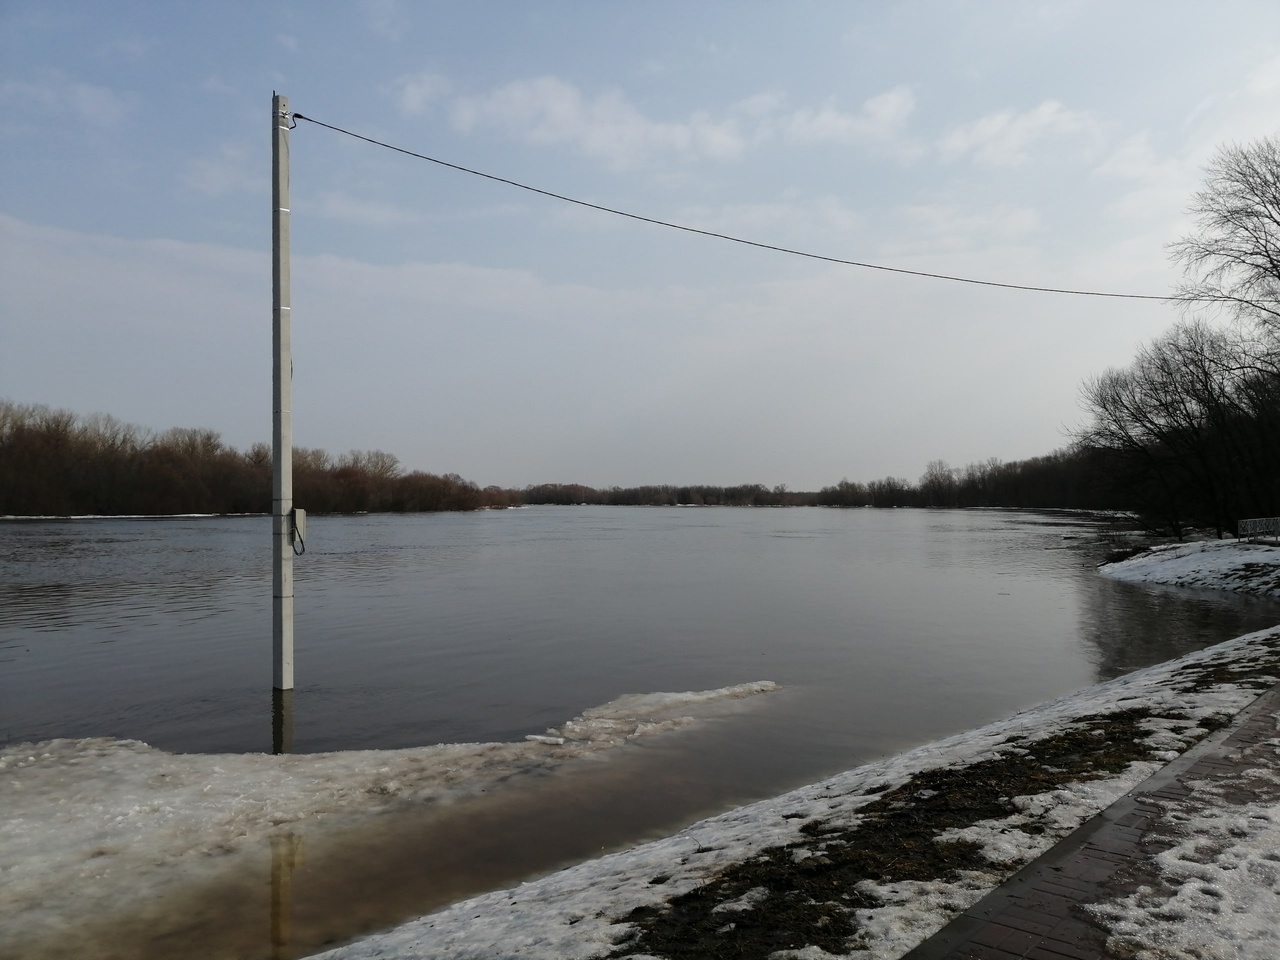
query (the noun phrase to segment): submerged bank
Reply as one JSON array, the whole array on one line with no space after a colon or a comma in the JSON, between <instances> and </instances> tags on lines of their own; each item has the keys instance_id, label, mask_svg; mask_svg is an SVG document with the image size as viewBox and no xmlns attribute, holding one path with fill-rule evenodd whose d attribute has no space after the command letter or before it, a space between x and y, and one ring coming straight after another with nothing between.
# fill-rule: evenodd
<instances>
[{"instance_id":1,"label":"submerged bank","mask_svg":"<svg viewBox=\"0 0 1280 960\"><path fill-rule=\"evenodd\" d=\"M708 955L713 943L723 957L898 957L1027 862L1239 711L1280 678L1280 628L1255 633L1054 701L990 725L697 824L668 839L584 864L516 888L474 898L396 929L324 954L327 959L507 957L574 958Z\"/></svg>"},{"instance_id":2,"label":"submerged bank","mask_svg":"<svg viewBox=\"0 0 1280 960\"><path fill-rule=\"evenodd\" d=\"M1277 626L1096 686L982 728L699 823L666 840L584 864L508 891L490 893L325 955L327 960L519 956L554 958L692 956L811 958L847 955L870 958L899 957L1026 863L1238 712L1280 679L1280 632ZM1176 583L1194 575L1196 585L1280 595L1280 549L1225 543L1155 550L1106 572L1137 581ZM1234 922L1264 930L1276 897L1232 904L1263 923ZM1144 908L1118 908L1115 921L1142 928L1142 917L1159 915L1162 902L1156 898ZM1273 818L1259 818L1261 834L1274 828Z\"/></svg>"},{"instance_id":3,"label":"submerged bank","mask_svg":"<svg viewBox=\"0 0 1280 960\"><path fill-rule=\"evenodd\" d=\"M719 948L739 939L736 956L764 956L794 947L815 958L861 944L864 956L897 956L1012 869L1222 721L1277 676L1277 630L1268 630L1047 703L1015 717L697 824L665 840L583 864L507 891L473 898L389 932L336 950L332 957L533 957L680 956L681 943L696 956L710 936ZM483 770L492 784L537 766L529 751L548 753L598 742L569 724L536 742L344 753L320 757L185 757L109 741L65 741L5 750L0 785L8 820L0 829L4 938L25 956L127 956L127 946L109 935L132 917L135 929L158 917L180 931L194 902L218 916L208 881L233 874L264 903L260 925L273 936L262 956L296 956L288 928L291 880L318 859L308 828L388 821L399 806L441 804L450 787L478 792L469 776ZM608 746L702 710L686 702L624 706L581 718ZM218 955L188 941L152 941L151 955ZM339 885L352 884L343 914L362 910L359 880L334 867ZM795 939L794 945L761 938L761 930ZM443 862L424 856L420 871L441 870ZM476 841L476 855L502 855ZM439 780L422 778L434 761Z\"/></svg>"},{"instance_id":4,"label":"submerged bank","mask_svg":"<svg viewBox=\"0 0 1280 960\"><path fill-rule=\"evenodd\" d=\"M711 690L621 697L522 742L447 744L411 749L275 756L260 754L173 754L137 742L98 738L21 744L0 750L0 943L24 957L169 956L175 944L182 955L249 957L265 947L257 908L270 903L256 888L279 869L282 849L335 865L353 860L351 846L382 850L381 860L364 869L391 873L391 885L379 892L380 876L366 876L371 900L395 897L393 860L415 846L439 855L450 834L489 831L500 837L513 802L556 780L551 774L575 771L572 782L592 785L582 766L599 762L619 749L749 709L749 702L776 689L770 680ZM342 939L417 914L413 906L375 904L368 910L338 889L321 909L363 911L362 920L337 926ZM473 877L466 886L403 884L406 894L442 903L484 888ZM505 865L493 875L500 884L522 873ZM599 846L576 850L579 858L598 852ZM325 940L318 936L303 940L318 949ZM546 863L536 858L523 875Z\"/></svg>"}]
</instances>

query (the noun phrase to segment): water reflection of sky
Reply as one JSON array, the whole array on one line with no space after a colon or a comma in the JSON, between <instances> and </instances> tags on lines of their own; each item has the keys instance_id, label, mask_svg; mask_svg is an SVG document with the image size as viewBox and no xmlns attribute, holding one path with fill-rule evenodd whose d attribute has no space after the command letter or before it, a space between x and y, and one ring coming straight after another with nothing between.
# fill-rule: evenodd
<instances>
[{"instance_id":1,"label":"water reflection of sky","mask_svg":"<svg viewBox=\"0 0 1280 960\"><path fill-rule=\"evenodd\" d=\"M297 745L304 750L522 737L628 692L714 688L762 678L786 687L754 721L735 720L735 732L825 768L962 729L1116 674L1278 621L1277 604L1138 587L1098 578L1092 569L1101 550L1093 529L1068 515L988 511L548 508L465 515L314 517L306 555L297 561ZM9 740L111 734L183 750L263 750L270 745L270 519L258 518L0 523L0 732Z\"/></svg>"}]
</instances>

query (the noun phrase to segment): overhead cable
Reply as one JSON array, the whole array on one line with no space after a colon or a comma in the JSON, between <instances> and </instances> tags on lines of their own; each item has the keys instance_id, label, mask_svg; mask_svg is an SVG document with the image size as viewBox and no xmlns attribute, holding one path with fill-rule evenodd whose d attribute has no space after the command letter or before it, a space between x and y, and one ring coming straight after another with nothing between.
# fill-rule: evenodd
<instances>
[{"instance_id":1,"label":"overhead cable","mask_svg":"<svg viewBox=\"0 0 1280 960\"><path fill-rule=\"evenodd\" d=\"M685 232L728 241L746 246L814 260L878 271L990 287L1044 293L1117 299L1190 302L1220 302L1234 298L1221 297L1201 298L1196 297L1123 293L1051 287L1002 282L928 272L834 257L746 239L713 231L641 215L568 196L429 156L379 140L294 112L293 117L367 143L463 173L500 183L543 196L612 215Z\"/></svg>"}]
</instances>

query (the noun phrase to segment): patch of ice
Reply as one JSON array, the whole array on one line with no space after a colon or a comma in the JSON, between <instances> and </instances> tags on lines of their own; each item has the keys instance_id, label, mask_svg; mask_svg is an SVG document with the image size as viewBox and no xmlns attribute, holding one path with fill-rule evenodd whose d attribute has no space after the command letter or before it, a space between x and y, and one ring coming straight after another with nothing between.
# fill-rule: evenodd
<instances>
[{"instance_id":1,"label":"patch of ice","mask_svg":"<svg viewBox=\"0 0 1280 960\"><path fill-rule=\"evenodd\" d=\"M85 917L127 911L130 898L144 899L171 882L194 882L225 865L225 857L261 858L268 837L292 830L342 829L396 805L451 803L486 790L514 775L607 750L633 739L689 724L715 704L777 689L770 681L704 691L623 698L585 713L558 730L517 743L453 744L387 751L356 751L303 755L173 755L139 742L108 739L58 740L0 748L0 941L16 942L20 916L23 936Z\"/></svg>"},{"instance_id":2,"label":"patch of ice","mask_svg":"<svg viewBox=\"0 0 1280 960\"><path fill-rule=\"evenodd\" d=\"M674 693L663 692L625 695L598 707L584 711L583 717L590 720L625 719L640 716L654 718L671 716L673 712L719 701L736 700L776 690L778 685L771 681L757 681L711 690Z\"/></svg>"}]
</instances>

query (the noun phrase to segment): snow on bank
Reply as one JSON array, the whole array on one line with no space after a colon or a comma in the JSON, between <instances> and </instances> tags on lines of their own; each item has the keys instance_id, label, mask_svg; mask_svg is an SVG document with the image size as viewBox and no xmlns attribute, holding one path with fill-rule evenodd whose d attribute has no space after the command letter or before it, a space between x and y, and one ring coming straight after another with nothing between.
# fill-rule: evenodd
<instances>
[{"instance_id":1,"label":"snow on bank","mask_svg":"<svg viewBox=\"0 0 1280 960\"><path fill-rule=\"evenodd\" d=\"M386 751L355 751L305 755L174 755L139 742L108 739L55 740L0 749L0 942L16 943L91 917L122 913L170 884L198 882L239 856L247 863L261 854L268 837L286 831L340 830L397 805L447 803L481 792L523 770L542 769L616 747L633 739L681 727L731 702L777 689L772 682L763 681L707 691L622 697L522 743L455 744Z\"/></svg>"},{"instance_id":2,"label":"snow on bank","mask_svg":"<svg viewBox=\"0 0 1280 960\"><path fill-rule=\"evenodd\" d=\"M768 848L788 847L796 860L823 854L823 842L813 825L854 829L862 819L860 810L916 774L942 768L955 769L1015 751L1035 753L1035 745L1083 718L1141 709L1151 713L1141 724L1155 760L1135 762L1111 778L1073 781L1041 795L1019 798L1014 816L974 824L957 833L984 849L989 868L963 871L957 879L859 885L859 892L877 897L881 906L856 909L861 934L847 955L876 960L899 957L1026 862L1119 797L1207 732L1207 721L1236 713L1257 697L1256 682L1276 682L1280 668L1252 684L1225 682L1206 685L1189 681L1190 671L1206 677L1217 667L1265 672L1276 665L1280 627L1248 635L1050 702L1000 722L844 773L828 780L700 822L667 839L582 864L512 889L478 896L384 933L320 955L329 960L520 957L571 960L616 956L636 930L628 918L637 907L663 909L682 894L701 887L724 870L757 858ZM813 958L836 956L811 947L774 955ZM754 907L750 895L716 910L749 911ZM1043 833L1018 830L1030 822Z\"/></svg>"},{"instance_id":3,"label":"snow on bank","mask_svg":"<svg viewBox=\"0 0 1280 960\"><path fill-rule=\"evenodd\" d=\"M1133 582L1141 582L1213 588L1280 598L1280 546L1230 540L1217 540L1161 545L1122 561L1101 566L1098 572L1107 577Z\"/></svg>"},{"instance_id":4,"label":"snow on bank","mask_svg":"<svg viewBox=\"0 0 1280 960\"><path fill-rule=\"evenodd\" d=\"M954 878L858 884L878 905L853 909L860 931L847 956L880 960L899 957L1015 870L1186 748L1214 722L1239 710L1257 695L1256 683L1222 681L1231 671L1257 667L1262 680L1276 681L1280 628L1273 628L1085 690L1002 721L694 825L669 838L470 900L323 955L331 960L382 958L592 958L624 954L636 907L658 908L776 847L798 862L830 853L819 823L850 831L869 820L868 805L927 771L958 770L1008 754L1027 753L1087 718L1146 709L1139 739L1152 753L1108 778L1068 780L1043 793L1014 798L1015 814L951 830L939 838L972 843L986 860ZM694 695L625 697L520 744L476 744L293 757L173 756L132 741L57 741L0 750L0 943L32 943L89 917L126 913L170 884L196 885L212 871L262 858L266 840L286 833L343 829L396 804L447 803L529 767L541 768L679 725L717 703L774 688L765 682ZM1210 839L1209 846L1190 844L1162 865L1172 884L1194 876L1199 886L1140 892L1108 915L1121 936L1166 937L1167 956L1183 956L1177 918L1189 916L1218 891L1230 905L1226 929L1266 929L1274 905L1277 804L1261 802L1235 810L1232 823L1215 822L1212 805L1182 810L1187 827ZM1280 559L1245 543L1170 546L1108 569L1132 579L1238 589L1245 580L1266 586ZM762 887L714 908L728 929L763 907ZM811 947L775 955L796 960L836 956ZM1265 889L1251 891L1246 877L1259 877ZM1218 682L1191 683L1189 670Z\"/></svg>"},{"instance_id":5,"label":"snow on bank","mask_svg":"<svg viewBox=\"0 0 1280 960\"><path fill-rule=\"evenodd\" d=\"M1165 803L1165 820L1183 839L1154 859L1155 878L1122 899L1090 908L1090 912L1108 927L1113 952L1139 960L1191 960L1217 956L1248 960L1274 960L1280 956L1280 791L1280 737L1254 746L1244 758L1239 775L1227 783L1195 783L1190 797Z\"/></svg>"}]
</instances>

